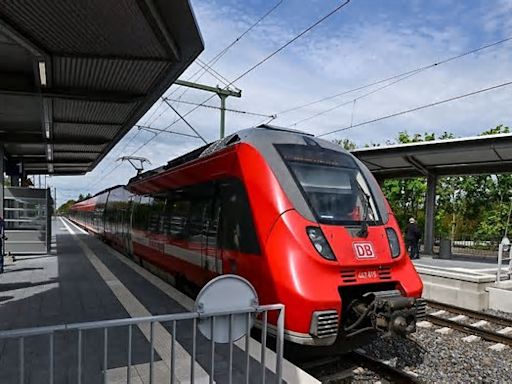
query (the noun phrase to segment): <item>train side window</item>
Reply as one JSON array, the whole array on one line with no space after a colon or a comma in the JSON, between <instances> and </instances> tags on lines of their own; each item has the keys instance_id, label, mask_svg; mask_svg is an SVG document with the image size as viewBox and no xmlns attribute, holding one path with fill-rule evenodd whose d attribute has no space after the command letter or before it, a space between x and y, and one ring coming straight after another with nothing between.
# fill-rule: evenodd
<instances>
[{"instance_id":1,"label":"train side window","mask_svg":"<svg viewBox=\"0 0 512 384\"><path fill-rule=\"evenodd\" d=\"M133 220L132 224L134 229L145 231L148 229L148 225L149 219L151 212L151 204L153 199L148 196L141 196L139 201L137 201L135 207L134 206Z\"/></svg>"},{"instance_id":2,"label":"train side window","mask_svg":"<svg viewBox=\"0 0 512 384\"><path fill-rule=\"evenodd\" d=\"M169 229L168 234L171 238L178 239L182 240L187 238L187 218L189 217L191 206L191 202L181 193L177 196L174 192L172 195L172 200L168 202L167 213L166 218L170 222L166 225Z\"/></svg>"},{"instance_id":3,"label":"train side window","mask_svg":"<svg viewBox=\"0 0 512 384\"><path fill-rule=\"evenodd\" d=\"M207 200L203 198L198 198L192 195L193 201L189 215L188 224L188 238L193 241L200 241L200 237L203 233L204 222L203 221L204 217L203 217L205 209L207 204Z\"/></svg>"},{"instance_id":4,"label":"train side window","mask_svg":"<svg viewBox=\"0 0 512 384\"><path fill-rule=\"evenodd\" d=\"M229 179L219 182L219 188L221 204L220 227L220 244L223 249L240 251L241 253L260 254L260 249L254 224L251 210L246 191L241 181L237 179Z\"/></svg>"},{"instance_id":5,"label":"train side window","mask_svg":"<svg viewBox=\"0 0 512 384\"><path fill-rule=\"evenodd\" d=\"M128 224L130 228L136 229L136 220L140 204L141 199L141 195L134 195L133 197L132 195L131 206L131 217L127 218L129 219L129 223Z\"/></svg>"},{"instance_id":6,"label":"train side window","mask_svg":"<svg viewBox=\"0 0 512 384\"><path fill-rule=\"evenodd\" d=\"M165 196L153 196L151 204L151 212L149 218L148 231L154 234L161 234L163 231L163 214L164 212L166 199Z\"/></svg>"},{"instance_id":7,"label":"train side window","mask_svg":"<svg viewBox=\"0 0 512 384\"><path fill-rule=\"evenodd\" d=\"M215 223L213 223L213 209L216 197L215 190L215 184L212 182L208 182L192 187L188 189L188 194L192 204L189 220L189 226L188 233L190 240L206 245L208 241L213 244L212 238L215 239L217 234L216 231Z\"/></svg>"}]
</instances>

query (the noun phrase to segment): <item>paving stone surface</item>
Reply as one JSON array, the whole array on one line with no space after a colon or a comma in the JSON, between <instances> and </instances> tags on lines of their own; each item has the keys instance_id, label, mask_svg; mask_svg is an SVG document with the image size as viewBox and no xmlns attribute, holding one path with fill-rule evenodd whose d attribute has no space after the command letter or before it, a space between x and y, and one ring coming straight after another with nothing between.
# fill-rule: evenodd
<instances>
[{"instance_id":1,"label":"paving stone surface","mask_svg":"<svg viewBox=\"0 0 512 384\"><path fill-rule=\"evenodd\" d=\"M51 254L18 257L16 262L7 264L5 273L0 276L0 331L43 326L124 318L129 317L128 313L96 270L79 246L76 238L69 234L60 222L54 222L53 228L57 244L56 251ZM172 299L119 259L108 246L92 236L76 234L83 242L152 315L186 312L186 308ZM76 383L78 376L78 333L69 331L62 333L57 332L54 337L55 383ZM50 361L49 357L50 337L46 335L24 338L25 384L48 382ZM103 360L103 329L84 331L82 338L82 383L101 383ZM128 336L127 326L108 330L108 364L109 374L126 372ZM18 383L19 373L19 343L17 339L0 339L0 383ZM143 368L147 370L150 357L150 344L138 327L133 327L132 350L131 362L135 366L132 375ZM229 346L217 344L215 348L215 381L219 383L228 382ZM185 321L177 323L177 340L188 353L192 354L192 321ZM197 331L197 361L204 370L210 371L210 343ZM233 383L245 381L245 352L234 346L233 361ZM261 367L258 361L250 358L250 382L261 382ZM274 374L267 368L266 377L269 382L274 382ZM155 351L156 367L161 367L162 361ZM162 324L171 333L172 324Z\"/></svg>"}]
</instances>

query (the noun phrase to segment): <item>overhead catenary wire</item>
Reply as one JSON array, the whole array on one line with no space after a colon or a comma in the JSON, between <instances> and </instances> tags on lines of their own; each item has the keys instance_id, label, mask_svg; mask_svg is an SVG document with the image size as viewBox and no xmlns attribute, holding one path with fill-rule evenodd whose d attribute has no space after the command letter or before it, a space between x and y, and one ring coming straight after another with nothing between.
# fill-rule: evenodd
<instances>
[{"instance_id":1,"label":"overhead catenary wire","mask_svg":"<svg viewBox=\"0 0 512 384\"><path fill-rule=\"evenodd\" d=\"M351 0L346 0L331 11L315 22L283 45L252 66L227 85L225 89L250 73L297 40L305 34L313 29L317 26L340 10L348 4ZM189 127L193 128L185 118L213 98L216 95L211 95L201 103L195 106L186 113L182 115L168 102L167 103ZM150 143L158 136L166 131L179 121L178 118L160 132L158 132L141 145L129 155L133 155ZM97 182L103 180L118 168L121 164L118 164ZM193 130L200 136L194 129ZM201 137L203 141L206 141Z\"/></svg>"},{"instance_id":2,"label":"overhead catenary wire","mask_svg":"<svg viewBox=\"0 0 512 384\"><path fill-rule=\"evenodd\" d=\"M292 126L296 126L302 123L313 119L323 115L329 113L346 105L352 104L360 100L378 92L395 84L402 81L407 79L417 74L419 72L415 72L403 77L402 77L383 86L377 88L373 90L355 98L341 103L334 106L328 109L314 114L308 117L302 119L290 125Z\"/></svg>"},{"instance_id":3,"label":"overhead catenary wire","mask_svg":"<svg viewBox=\"0 0 512 384\"><path fill-rule=\"evenodd\" d=\"M283 2L283 0L280 0L275 4L264 14L239 35L229 44L224 48L217 53L213 58L206 62L206 65L211 68L214 64L220 60L224 55L246 35L259 24L279 7ZM195 72L190 76L186 79L189 81L196 77L200 72L202 72L196 80L197 82L206 72L205 68L201 68ZM179 88L177 88L171 92L169 96L173 95ZM184 92L184 93L188 91L187 87Z\"/></svg>"},{"instance_id":4,"label":"overhead catenary wire","mask_svg":"<svg viewBox=\"0 0 512 384\"><path fill-rule=\"evenodd\" d=\"M208 142L203 138L205 137L201 136L199 132L187 121L184 116L182 116L179 112L168 100L164 99L164 100L173 111L179 116L181 120L183 120L190 129L206 144L208 144ZM167 130L163 129L160 133L166 132Z\"/></svg>"},{"instance_id":5,"label":"overhead catenary wire","mask_svg":"<svg viewBox=\"0 0 512 384\"><path fill-rule=\"evenodd\" d=\"M372 82L328 96L290 108L281 111L275 114L279 117L284 114L304 108L351 93L377 85L412 74L417 74L424 71L450 62L481 51L507 42L512 40L512 36L508 37L479 47L442 60L416 68L397 74Z\"/></svg>"},{"instance_id":6,"label":"overhead catenary wire","mask_svg":"<svg viewBox=\"0 0 512 384\"><path fill-rule=\"evenodd\" d=\"M395 117L403 115L420 110L436 106L457 100L478 94L490 91L512 85L512 81L507 82L488 87L460 95L424 105L418 106L413 108L398 112L376 118L335 130L317 135L317 137L321 137L333 134L339 132L344 131L365 125L373 123Z\"/></svg>"},{"instance_id":7,"label":"overhead catenary wire","mask_svg":"<svg viewBox=\"0 0 512 384\"><path fill-rule=\"evenodd\" d=\"M191 105L220 110L222 108L217 106L206 104L202 104L185 100L166 98L165 99L171 102L181 103L184 104ZM275 116L273 115L246 111L234 109L226 108L224 110L228 112L243 114L254 116L264 117L268 118L272 118Z\"/></svg>"},{"instance_id":8,"label":"overhead catenary wire","mask_svg":"<svg viewBox=\"0 0 512 384\"><path fill-rule=\"evenodd\" d=\"M208 63L208 65L214 65L220 58L226 54L228 50L236 44L247 34L255 27L278 8L283 2L283 0L279 0L279 1L255 22L240 35L232 42L211 59Z\"/></svg>"},{"instance_id":9,"label":"overhead catenary wire","mask_svg":"<svg viewBox=\"0 0 512 384\"><path fill-rule=\"evenodd\" d=\"M233 80L234 83L247 75L260 66L294 42L323 22L335 14L343 8L348 4L349 4L350 0L345 0L344 2L336 7L314 23L305 29L300 33L291 39L286 43L278 48L245 71Z\"/></svg>"},{"instance_id":10,"label":"overhead catenary wire","mask_svg":"<svg viewBox=\"0 0 512 384\"><path fill-rule=\"evenodd\" d=\"M241 74L227 85L229 86L238 81L250 73L287 47L305 34L310 31L333 15L347 5L351 0L346 0L341 4L336 7L304 30L255 64ZM197 105L184 114L179 116L183 119L192 113L205 104L210 100L216 96L213 94ZM134 153L146 146L160 134L164 132L162 132L161 132L149 139L137 149ZM176 120L165 128L164 127L164 131L176 124L180 120ZM223 88L226 89L227 87Z\"/></svg>"},{"instance_id":11,"label":"overhead catenary wire","mask_svg":"<svg viewBox=\"0 0 512 384\"><path fill-rule=\"evenodd\" d=\"M159 103L157 107L153 109L153 110L150 115L146 119L144 124L147 125L151 125L154 120L150 121L155 115L160 108L164 105L163 100L159 99ZM162 113L161 112L159 116L161 116Z\"/></svg>"},{"instance_id":12,"label":"overhead catenary wire","mask_svg":"<svg viewBox=\"0 0 512 384\"><path fill-rule=\"evenodd\" d=\"M160 104L154 109L150 115L146 120L144 124L140 125L133 125L139 129L131 138L122 148L118 153L119 154L123 153L134 140L143 130L156 134L154 131L164 131L157 128L150 127L152 123L160 118L160 116L168 110L166 109L162 110L154 119L153 117L158 110L161 106L166 104L163 97L159 98ZM106 174L92 185L91 188L92 189L122 165L118 163L114 163L114 167L109 170ZM171 131L167 131L168 133L197 138L200 138L197 136L189 135L182 133ZM175 122L179 121L179 116L173 121ZM153 132L152 131L146 128L152 128ZM132 155L136 152L132 152L131 156Z\"/></svg>"},{"instance_id":13,"label":"overhead catenary wire","mask_svg":"<svg viewBox=\"0 0 512 384\"><path fill-rule=\"evenodd\" d=\"M140 133L140 130L139 130L128 140L127 141L119 151L117 151L117 155L116 156L112 156L115 158L125 150L134 140Z\"/></svg>"},{"instance_id":14,"label":"overhead catenary wire","mask_svg":"<svg viewBox=\"0 0 512 384\"><path fill-rule=\"evenodd\" d=\"M203 72L194 80L198 81L204 74L208 72L228 87L234 83L230 82L228 86L226 83L227 79L212 68L213 65L235 45L246 35L279 7L284 1L280 0L263 15L252 24L245 31L207 62L197 59L198 64L201 68L191 75L187 80L192 80L198 73ZM186 88L177 99L181 99L190 88ZM169 97L175 93L179 88L179 87L169 93ZM171 122L171 126L178 122L179 118ZM145 126L150 126L153 121L149 123L147 121ZM164 113L161 112L156 119L157 119ZM220 80L218 77L225 80L225 81ZM272 119L276 117L268 116ZM239 89L235 87L233 88Z\"/></svg>"},{"instance_id":15,"label":"overhead catenary wire","mask_svg":"<svg viewBox=\"0 0 512 384\"><path fill-rule=\"evenodd\" d=\"M109 180L106 178L111 175L113 172L119 168L121 163L118 163L118 164L105 174L103 175L99 178L97 180L94 184L90 186L90 190L93 191L95 187L101 183L103 181Z\"/></svg>"},{"instance_id":16,"label":"overhead catenary wire","mask_svg":"<svg viewBox=\"0 0 512 384\"><path fill-rule=\"evenodd\" d=\"M216 79L226 86L231 82L225 77L212 68L212 67L203 61L198 58L197 61L201 67L202 66L205 70L205 71L209 73Z\"/></svg>"},{"instance_id":17,"label":"overhead catenary wire","mask_svg":"<svg viewBox=\"0 0 512 384\"><path fill-rule=\"evenodd\" d=\"M140 130L136 133L142 132L143 130L154 134L153 138L161 133L166 133L189 137L203 140L205 142L204 138L199 135L198 136L190 135L185 133L172 131L151 127L140 125L134 125ZM111 169L104 175L95 182L90 188L92 190L103 181L108 180L107 177L111 175L115 171L123 164L121 163L115 163L114 167ZM147 145L147 142L133 151L127 156L132 156L146 145Z\"/></svg>"},{"instance_id":18,"label":"overhead catenary wire","mask_svg":"<svg viewBox=\"0 0 512 384\"><path fill-rule=\"evenodd\" d=\"M156 134L156 132L160 132L165 133L182 136L187 137L200 139L200 137L195 135L185 133L181 132L167 130L166 132L162 129L157 128L153 127L140 125L136 125L136 127L140 130L145 130L154 134Z\"/></svg>"}]
</instances>

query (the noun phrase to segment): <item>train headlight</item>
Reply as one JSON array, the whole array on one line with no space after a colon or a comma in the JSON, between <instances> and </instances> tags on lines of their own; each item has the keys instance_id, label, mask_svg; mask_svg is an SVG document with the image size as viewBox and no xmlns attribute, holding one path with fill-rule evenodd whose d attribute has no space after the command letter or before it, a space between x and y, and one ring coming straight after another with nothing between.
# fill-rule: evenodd
<instances>
[{"instance_id":1,"label":"train headlight","mask_svg":"<svg viewBox=\"0 0 512 384\"><path fill-rule=\"evenodd\" d=\"M306 227L306 231L310 240L315 248L322 257L328 260L337 260L333 253L323 233L319 227Z\"/></svg>"},{"instance_id":2,"label":"train headlight","mask_svg":"<svg viewBox=\"0 0 512 384\"><path fill-rule=\"evenodd\" d=\"M393 228L386 228L386 233L392 257L392 258L396 258L401 255L400 254L400 246L397 234Z\"/></svg>"}]
</instances>

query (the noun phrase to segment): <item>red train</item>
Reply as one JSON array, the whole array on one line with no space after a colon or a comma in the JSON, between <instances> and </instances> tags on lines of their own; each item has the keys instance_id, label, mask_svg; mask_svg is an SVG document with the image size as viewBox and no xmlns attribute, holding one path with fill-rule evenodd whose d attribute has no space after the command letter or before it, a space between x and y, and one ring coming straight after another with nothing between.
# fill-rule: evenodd
<instances>
[{"instance_id":1,"label":"red train","mask_svg":"<svg viewBox=\"0 0 512 384\"><path fill-rule=\"evenodd\" d=\"M417 319L425 316L425 302L421 299L422 283L408 256L395 218L375 179L364 165L339 146L303 133L270 126L263 126L241 131L168 162L165 166L144 173L130 180L127 186L113 187L72 206L70 218L153 270L164 274L179 286L198 289L218 274L237 274L249 280L256 288L261 304L282 303L286 305L285 337L292 342L309 345L327 345L370 330L404 334L414 331Z\"/></svg>"}]
</instances>

